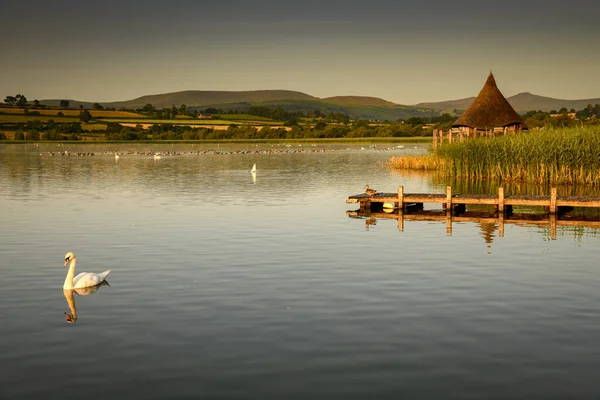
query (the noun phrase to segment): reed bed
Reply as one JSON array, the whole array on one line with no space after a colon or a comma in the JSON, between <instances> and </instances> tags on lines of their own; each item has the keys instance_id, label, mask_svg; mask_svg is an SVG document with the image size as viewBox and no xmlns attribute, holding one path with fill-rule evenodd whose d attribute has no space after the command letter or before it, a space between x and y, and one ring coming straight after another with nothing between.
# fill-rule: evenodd
<instances>
[{"instance_id":1,"label":"reed bed","mask_svg":"<svg viewBox=\"0 0 600 400\"><path fill-rule=\"evenodd\" d=\"M559 184L564 185L580 184L600 186L600 126L587 126L585 127L557 128L489 138L477 138L441 145L431 155L419 156L394 157L386 164L394 170L436 171L446 178L478 180L485 179L503 183L516 182L551 185Z\"/></svg>"},{"instance_id":2,"label":"reed bed","mask_svg":"<svg viewBox=\"0 0 600 400\"><path fill-rule=\"evenodd\" d=\"M491 179L503 182L519 181L540 184L575 184L600 185L600 127L585 127L552 129L491 138L478 138L441 145L435 152L434 157L439 158L441 169L448 176L471 179Z\"/></svg>"},{"instance_id":3,"label":"reed bed","mask_svg":"<svg viewBox=\"0 0 600 400\"><path fill-rule=\"evenodd\" d=\"M406 156L394 157L386 164L393 169L404 170L436 171L444 170L446 167L446 160L436 155L427 155L423 156Z\"/></svg>"}]
</instances>

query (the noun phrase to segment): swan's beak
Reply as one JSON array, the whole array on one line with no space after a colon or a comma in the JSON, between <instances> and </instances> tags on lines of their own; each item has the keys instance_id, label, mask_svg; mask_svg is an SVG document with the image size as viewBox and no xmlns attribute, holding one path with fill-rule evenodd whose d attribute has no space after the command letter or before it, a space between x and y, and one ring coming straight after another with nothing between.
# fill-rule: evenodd
<instances>
[{"instance_id":1,"label":"swan's beak","mask_svg":"<svg viewBox=\"0 0 600 400\"><path fill-rule=\"evenodd\" d=\"M64 267L66 267L68 264L70 260L68 257L66 260L65 258L65 262L63 266Z\"/></svg>"}]
</instances>

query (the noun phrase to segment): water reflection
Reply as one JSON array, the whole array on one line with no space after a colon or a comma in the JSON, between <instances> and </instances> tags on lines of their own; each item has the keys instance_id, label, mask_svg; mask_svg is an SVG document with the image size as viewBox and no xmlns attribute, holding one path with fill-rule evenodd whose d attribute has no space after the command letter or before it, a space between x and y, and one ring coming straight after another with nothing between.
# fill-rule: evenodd
<instances>
[{"instance_id":1,"label":"water reflection","mask_svg":"<svg viewBox=\"0 0 600 400\"><path fill-rule=\"evenodd\" d=\"M107 281L103 281L103 282L96 286L77 289L67 289L63 290L63 293L71 313L66 312L64 313L65 317L67 323L73 323L77 322L78 317L76 307L75 299L74 294L81 296L87 296L92 294L98 291L100 287L105 286L110 286Z\"/></svg>"},{"instance_id":2,"label":"water reflection","mask_svg":"<svg viewBox=\"0 0 600 400\"><path fill-rule=\"evenodd\" d=\"M390 219L397 220L399 232L404 232L404 221L424 221L445 223L447 236L452 236L454 223L470 223L479 228L481 237L486 244L491 245L496 237L504 238L505 224L511 224L524 227L538 227L544 239L556 240L558 236L563 234L573 236L579 239L584 236L600 236L600 218L588 215L568 214L564 215L532 213L530 209L519 213L503 214L492 211L466 211L459 213L451 213L444 210L414 210L409 207L408 211L395 210L394 212L372 211L370 209L350 210L345 213L351 218L364 219L367 231L370 226L376 225L378 219Z\"/></svg>"}]
</instances>

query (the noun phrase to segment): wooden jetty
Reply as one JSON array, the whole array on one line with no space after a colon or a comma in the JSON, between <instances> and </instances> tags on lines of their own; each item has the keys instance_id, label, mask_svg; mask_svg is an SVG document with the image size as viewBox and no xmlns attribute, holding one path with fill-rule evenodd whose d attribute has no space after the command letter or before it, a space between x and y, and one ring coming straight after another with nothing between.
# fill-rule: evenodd
<instances>
[{"instance_id":1,"label":"wooden jetty","mask_svg":"<svg viewBox=\"0 0 600 400\"><path fill-rule=\"evenodd\" d=\"M404 186L399 186L396 193L388 193L384 192L371 195L364 193L348 197L346 203L359 203L362 211L368 210L373 211L381 210L384 203L394 203L396 209L403 211L409 206L422 209L424 203L438 203L451 214L455 208L459 212L466 209L466 205L493 205L499 214L512 213L512 206L542 206L549 214L556 214L573 207L585 207L600 208L600 197L557 196L557 188L552 188L549 196L505 195L503 187L499 187L497 195L463 194L454 194L451 186L447 186L445 194L404 193Z\"/></svg>"},{"instance_id":2,"label":"wooden jetty","mask_svg":"<svg viewBox=\"0 0 600 400\"><path fill-rule=\"evenodd\" d=\"M370 196L365 193L351 196L347 199L346 203L360 203L360 210L346 212L348 216L354 218L366 218L365 226L375 225L378 219L397 219L398 231L404 231L404 221L430 221L445 222L447 235L451 236L453 223L476 223L482 225L490 224L498 227L498 237L504 237L504 224L546 227L552 239L556 238L557 227L574 227L579 226L600 229L600 217L571 216L566 213L574 207L600 207L600 197L557 196L555 188L551 189L551 196L529 196L517 195L505 196L503 188L499 187L497 195L475 195L453 194L451 187L447 187L446 194L406 194L401 185L396 193L377 193ZM544 206L544 213L513 213L513 206ZM491 205L495 209L491 212L481 211L481 206L474 210L468 210L467 205ZM424 203L436 203L441 205L442 210L424 210ZM394 208L383 208L384 203L394 203Z\"/></svg>"}]
</instances>

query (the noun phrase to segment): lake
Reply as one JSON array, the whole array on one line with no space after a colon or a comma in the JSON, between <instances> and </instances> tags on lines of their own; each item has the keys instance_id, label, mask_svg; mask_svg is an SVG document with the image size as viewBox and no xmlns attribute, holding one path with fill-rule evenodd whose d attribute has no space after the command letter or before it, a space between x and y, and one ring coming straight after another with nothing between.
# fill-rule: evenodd
<instances>
[{"instance_id":1,"label":"lake","mask_svg":"<svg viewBox=\"0 0 600 400\"><path fill-rule=\"evenodd\" d=\"M363 192L365 184L382 191L394 191L402 184L407 192L444 192L446 183L423 174L392 173L382 164L393 156L425 152L424 145L283 145L137 145L133 144L87 145L0 145L0 367L0 399L55 398L208 398L212 399L323 398L515 399L596 398L600 395L600 309L600 230L588 227L559 227L553 236L545 226L506 224L502 238L495 228L475 223L455 223L449 236L444 222L406 221L400 233L397 221L380 219L373 223L346 215L358 205L344 203L348 196ZM93 293L63 293L65 252L77 255L77 272L112 270L105 285ZM256 162L256 177L248 172Z\"/></svg>"}]
</instances>

